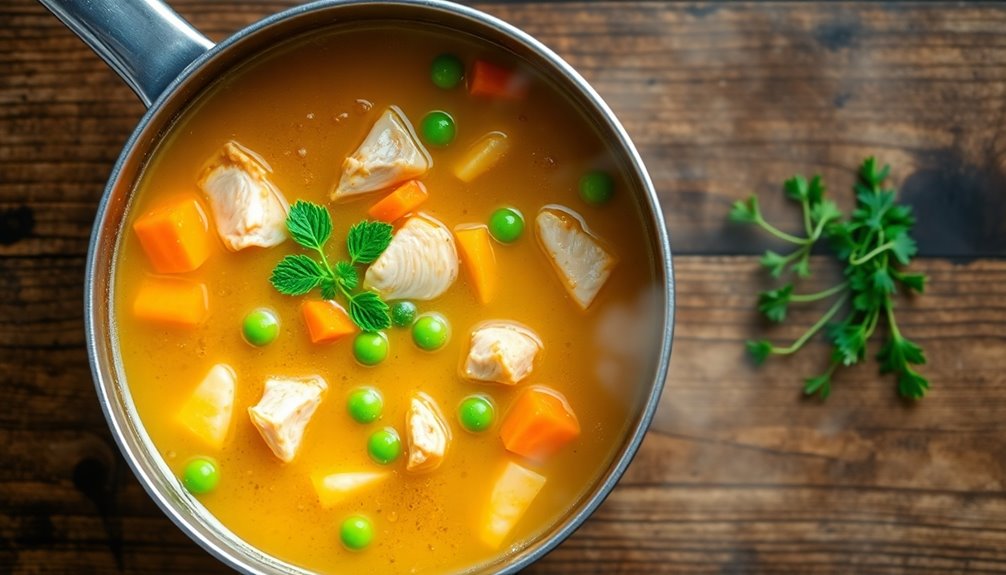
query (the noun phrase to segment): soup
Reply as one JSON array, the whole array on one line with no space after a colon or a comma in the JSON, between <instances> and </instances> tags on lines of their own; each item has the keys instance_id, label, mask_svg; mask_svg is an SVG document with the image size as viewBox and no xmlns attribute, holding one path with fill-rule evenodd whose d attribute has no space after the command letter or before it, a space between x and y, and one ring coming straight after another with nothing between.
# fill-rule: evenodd
<instances>
[{"instance_id":1,"label":"soup","mask_svg":"<svg viewBox=\"0 0 1006 575\"><path fill-rule=\"evenodd\" d=\"M309 570L330 573L459 573L505 559L556 524L589 493L614 457L637 411L660 339L659 287L642 208L606 144L564 96L521 60L475 39L427 28L376 26L324 30L273 48L215 83L182 113L152 155L135 189L114 258L114 314L119 362L146 433L184 488L236 536L276 558Z\"/></svg>"}]
</instances>

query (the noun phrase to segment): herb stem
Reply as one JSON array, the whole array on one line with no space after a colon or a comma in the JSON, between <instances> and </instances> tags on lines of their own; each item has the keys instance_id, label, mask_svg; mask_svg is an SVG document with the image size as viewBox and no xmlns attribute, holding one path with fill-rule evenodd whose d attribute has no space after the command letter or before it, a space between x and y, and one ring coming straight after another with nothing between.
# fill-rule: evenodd
<instances>
[{"instance_id":1,"label":"herb stem","mask_svg":"<svg viewBox=\"0 0 1006 575\"><path fill-rule=\"evenodd\" d=\"M824 315L799 338L789 346L784 348L773 347L771 353L779 355L786 355L794 353L800 349L804 344L829 322L840 309L847 299L847 295L843 295L840 299L838 299Z\"/></svg>"},{"instance_id":2,"label":"herb stem","mask_svg":"<svg viewBox=\"0 0 1006 575\"><path fill-rule=\"evenodd\" d=\"M813 228L810 216L810 206L808 198L804 198L801 202L803 213L803 217L805 229L808 237L812 236L812 228Z\"/></svg>"},{"instance_id":3,"label":"herb stem","mask_svg":"<svg viewBox=\"0 0 1006 575\"><path fill-rule=\"evenodd\" d=\"M755 214L755 222L767 232L780 239L798 245L805 245L809 243L809 238L800 238L780 230L766 221L762 216L760 212Z\"/></svg>"},{"instance_id":4,"label":"herb stem","mask_svg":"<svg viewBox=\"0 0 1006 575\"><path fill-rule=\"evenodd\" d=\"M895 245L893 241L891 241L877 247L865 255L859 258L852 256L849 261L850 264L856 266L863 264L880 254L890 249Z\"/></svg>"},{"instance_id":5,"label":"herb stem","mask_svg":"<svg viewBox=\"0 0 1006 575\"><path fill-rule=\"evenodd\" d=\"M836 285L831 288L818 292L810 294L792 294L789 298L791 302L803 303L816 301L827 298L845 290L849 286L847 281Z\"/></svg>"},{"instance_id":6,"label":"herb stem","mask_svg":"<svg viewBox=\"0 0 1006 575\"><path fill-rule=\"evenodd\" d=\"M883 306L884 306L889 328L891 331L891 335L892 339L897 340L903 339L894 317L893 303L889 295L885 297Z\"/></svg>"}]
</instances>

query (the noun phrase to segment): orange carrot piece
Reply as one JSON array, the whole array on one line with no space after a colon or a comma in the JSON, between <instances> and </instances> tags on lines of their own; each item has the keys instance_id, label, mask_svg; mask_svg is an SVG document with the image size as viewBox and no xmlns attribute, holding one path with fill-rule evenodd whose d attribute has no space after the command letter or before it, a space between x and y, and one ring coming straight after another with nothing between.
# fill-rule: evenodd
<instances>
[{"instance_id":1,"label":"orange carrot piece","mask_svg":"<svg viewBox=\"0 0 1006 575\"><path fill-rule=\"evenodd\" d=\"M311 300L303 303L301 307L302 315L309 331L310 338L313 343L331 343L356 332L357 328L343 307L331 300Z\"/></svg>"},{"instance_id":2,"label":"orange carrot piece","mask_svg":"<svg viewBox=\"0 0 1006 575\"><path fill-rule=\"evenodd\" d=\"M524 390L511 406L500 428L500 435L506 448L510 451L528 458L539 460L552 454L580 435L580 427L576 417L565 397L559 392L549 388L540 386L533 386Z\"/></svg>"},{"instance_id":3,"label":"orange carrot piece","mask_svg":"<svg viewBox=\"0 0 1006 575\"><path fill-rule=\"evenodd\" d=\"M133 303L133 312L136 317L144 320L185 327L193 327L203 322L208 314L208 293L205 284L182 278L157 276L149 276L143 280Z\"/></svg>"},{"instance_id":4,"label":"orange carrot piece","mask_svg":"<svg viewBox=\"0 0 1006 575\"><path fill-rule=\"evenodd\" d=\"M498 277L496 261L488 229L484 224L478 226L456 227L454 231L461 258L480 303L487 304L492 300L496 292Z\"/></svg>"},{"instance_id":5,"label":"orange carrot piece","mask_svg":"<svg viewBox=\"0 0 1006 575\"><path fill-rule=\"evenodd\" d=\"M370 217L377 220L391 223L412 211L428 199L428 193L423 183L416 180L410 180L400 186L387 196L372 206L367 212Z\"/></svg>"},{"instance_id":6,"label":"orange carrot piece","mask_svg":"<svg viewBox=\"0 0 1006 575\"><path fill-rule=\"evenodd\" d=\"M472 71L470 76L469 93L474 96L483 96L515 100L523 99L527 95L528 87L527 78L518 74L512 70L481 60L476 60L473 65Z\"/></svg>"},{"instance_id":7,"label":"orange carrot piece","mask_svg":"<svg viewBox=\"0 0 1006 575\"><path fill-rule=\"evenodd\" d=\"M139 217L132 226L154 269L159 273L181 273L195 270L205 262L211 251L211 236L208 219L200 201L192 195L183 195L158 206Z\"/></svg>"}]
</instances>

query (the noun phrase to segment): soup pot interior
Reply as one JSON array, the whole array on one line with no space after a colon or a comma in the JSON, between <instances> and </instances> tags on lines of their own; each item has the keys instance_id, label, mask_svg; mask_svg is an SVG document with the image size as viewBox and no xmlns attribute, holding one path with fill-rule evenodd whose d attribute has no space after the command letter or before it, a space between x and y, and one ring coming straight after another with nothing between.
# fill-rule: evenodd
<instances>
[{"instance_id":1,"label":"soup pot interior","mask_svg":"<svg viewBox=\"0 0 1006 575\"><path fill-rule=\"evenodd\" d=\"M325 1L294 8L262 21L242 31L202 55L175 80L153 104L130 139L114 169L99 210L90 248L85 295L87 338L99 398L116 440L140 481L165 513L198 543L228 565L244 572L270 574L305 572L262 553L234 536L181 487L150 441L137 416L116 353L117 337L111 307L116 244L130 201L130 195L148 157L178 114L203 90L232 69L280 43L317 30L339 26L353 26L367 21L420 23L478 37L520 57L554 83L607 140L643 205L658 280L662 280L662 341L650 359L635 420L628 423L626 438L593 488L571 507L564 520L526 548L512 550L495 564L483 566L475 572L513 573L531 563L567 537L600 503L618 480L640 443L654 411L666 374L673 324L673 278L667 237L651 182L629 138L605 104L577 73L541 44L518 30L476 10L441 2L337 2Z\"/></svg>"}]
</instances>

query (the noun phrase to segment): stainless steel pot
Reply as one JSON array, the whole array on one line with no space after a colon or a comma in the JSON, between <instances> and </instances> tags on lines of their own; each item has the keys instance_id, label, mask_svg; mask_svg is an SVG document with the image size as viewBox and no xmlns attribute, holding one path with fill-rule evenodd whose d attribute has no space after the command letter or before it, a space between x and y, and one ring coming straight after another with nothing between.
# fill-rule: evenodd
<instances>
[{"instance_id":1,"label":"stainless steel pot","mask_svg":"<svg viewBox=\"0 0 1006 575\"><path fill-rule=\"evenodd\" d=\"M551 50L521 30L480 11L440 0L396 0L387 2L324 0L290 9L245 28L219 44L212 43L159 0L39 0L102 57L126 81L149 108L125 146L111 174L99 206L90 244L86 274L85 307L86 335L91 366L101 406L118 445L142 485L159 506L186 534L227 565L246 573L271 575L305 572L265 554L237 538L182 489L155 449L139 421L115 351L118 334L110 316L115 247L134 184L149 154L174 118L201 90L230 69L280 41L323 27L378 20L395 20L429 24L474 35L515 54L543 72L595 123L628 173L645 213L659 278L662 282L662 342L646 372L651 382L640 401L641 406L609 468L565 518L530 545L478 571L488 573L514 573L536 561L564 540L600 505L622 475L641 442L657 406L669 363L673 327L674 287L668 238L652 184L634 145L607 105L577 72Z\"/></svg>"}]
</instances>

